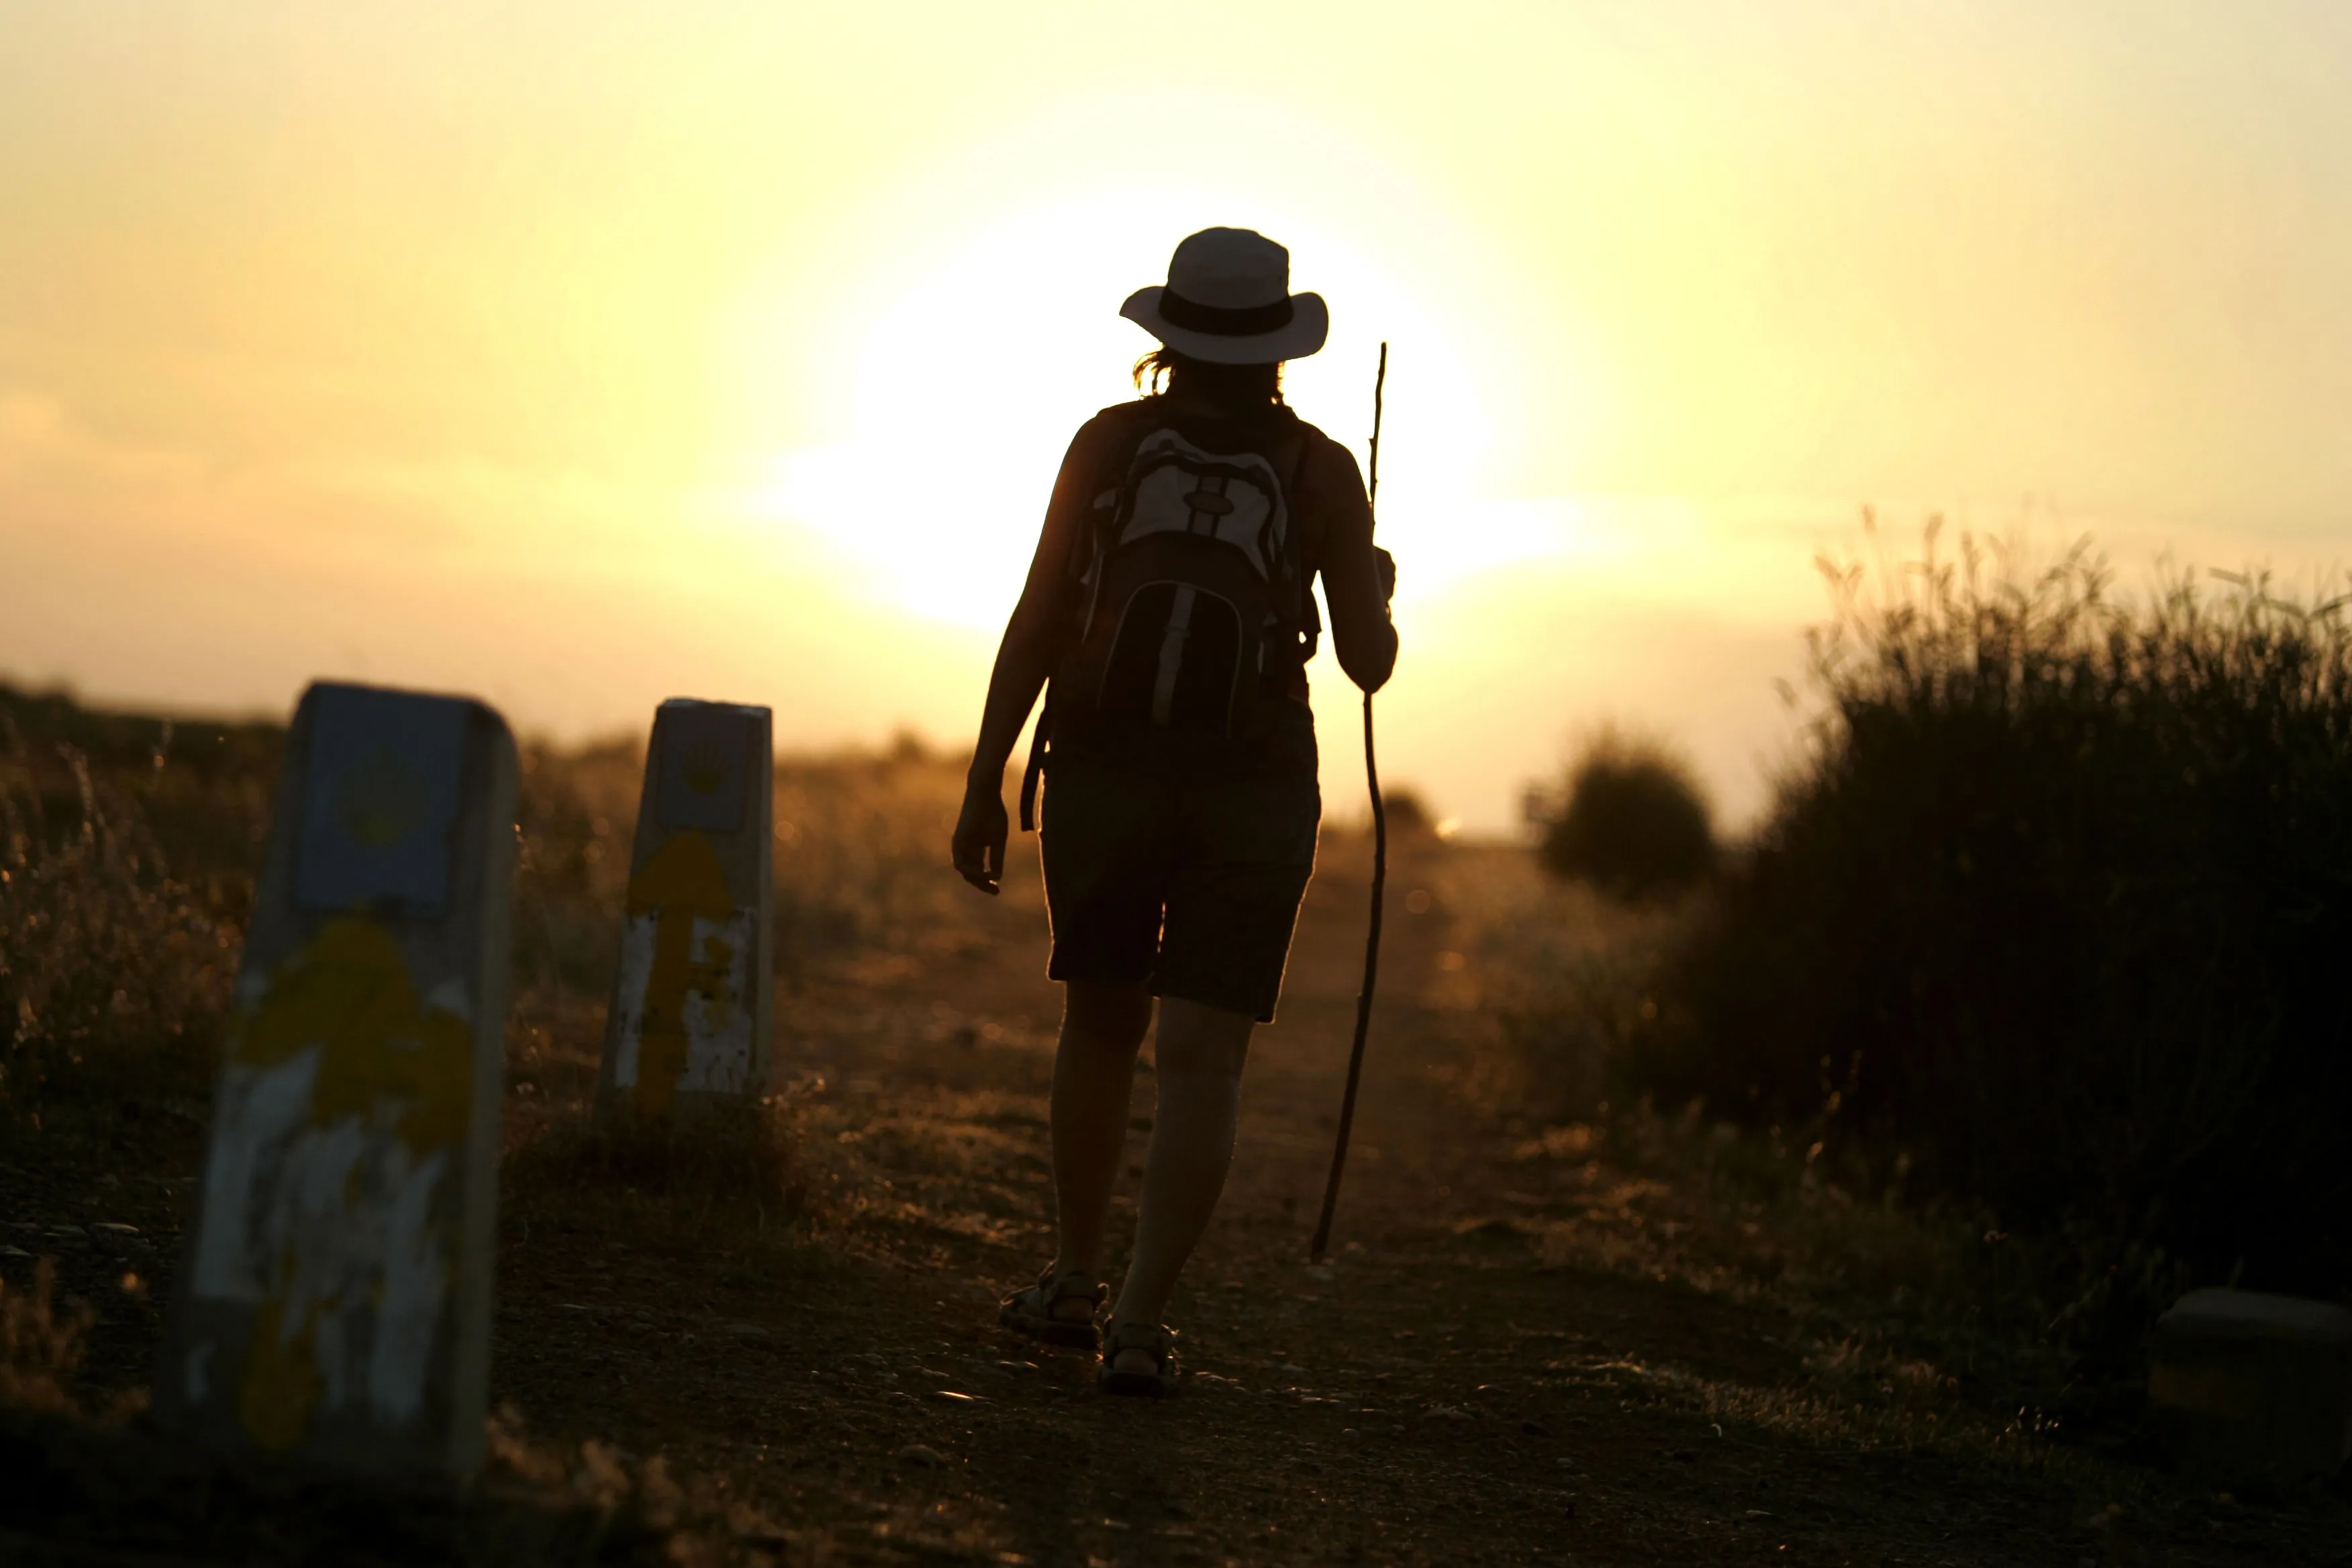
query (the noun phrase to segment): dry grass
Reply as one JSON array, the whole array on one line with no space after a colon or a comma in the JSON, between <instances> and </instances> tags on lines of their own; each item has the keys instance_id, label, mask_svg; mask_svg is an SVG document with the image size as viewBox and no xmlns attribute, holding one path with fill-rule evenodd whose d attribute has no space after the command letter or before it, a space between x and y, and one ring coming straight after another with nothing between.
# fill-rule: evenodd
<instances>
[{"instance_id":1,"label":"dry grass","mask_svg":"<svg viewBox=\"0 0 2352 1568\"><path fill-rule=\"evenodd\" d=\"M1684 906L1674 902L1620 904L1585 882L1560 882L1544 874L1537 855L1517 849L1465 847L1435 860L1438 897L1454 919L1465 969L1443 980L1442 992L1452 1011L1475 1015L1486 1047L1475 1055L1469 1093L1500 1112L1543 1123L1600 1115L1624 1082L1624 1062L1653 1033L1663 1004L1655 975L1683 922Z\"/></svg>"},{"instance_id":2,"label":"dry grass","mask_svg":"<svg viewBox=\"0 0 2352 1568\"><path fill-rule=\"evenodd\" d=\"M160 1095L185 1094L205 1080L237 958L250 881L179 870L150 821L150 805L165 792L155 778L99 776L86 753L66 743L38 747L5 723L6 752L0 756L0 1109L9 1119L37 1118L46 1105L71 1109L114 1123L135 1118ZM247 801L239 790L221 805L233 814Z\"/></svg>"},{"instance_id":3,"label":"dry grass","mask_svg":"<svg viewBox=\"0 0 2352 1568\"><path fill-rule=\"evenodd\" d=\"M1544 877L1532 852L1470 848L1444 857L1434 878L1456 920L1464 969L1440 982L1468 1047L1461 1089L1517 1132L1509 1209L1482 1224L1521 1235L1544 1264L1673 1284L1787 1318L1787 1343L1809 1347L1803 1383L1770 1389L1627 1365L1593 1374L1634 1382L1661 1397L1661 1376L1687 1383L1664 1393L1717 1421L1759 1428L1819 1448L1950 1447L1998 1465L2076 1462L2037 1441L2074 1416L2031 1256L1975 1212L1906 1199L1900 1188L1837 1168L1808 1130L1708 1118L1696 1102L1668 1114L1628 1092L1633 1058L1656 1037L1666 1005L1660 973L1696 907L1628 907Z\"/></svg>"},{"instance_id":4,"label":"dry grass","mask_svg":"<svg viewBox=\"0 0 2352 1568\"><path fill-rule=\"evenodd\" d=\"M774 795L774 958L779 979L791 987L845 954L971 952L1030 910L1018 896L992 909L940 871L963 785L962 761L903 740L887 751L779 759ZM635 742L615 742L567 752L537 743L524 750L515 949L519 982L604 1000L617 950L613 933L625 896L644 755Z\"/></svg>"},{"instance_id":5,"label":"dry grass","mask_svg":"<svg viewBox=\"0 0 2352 1568\"><path fill-rule=\"evenodd\" d=\"M488 1491L506 1491L543 1512L567 1508L580 1519L570 1551L546 1555L552 1560L662 1563L689 1568L727 1562L811 1562L823 1543L808 1540L733 1490L724 1477L677 1476L663 1456L641 1457L594 1438L565 1446L531 1435L520 1412L503 1405L488 1419ZM489 1549L472 1561L498 1562L501 1553Z\"/></svg>"},{"instance_id":6,"label":"dry grass","mask_svg":"<svg viewBox=\"0 0 2352 1568\"><path fill-rule=\"evenodd\" d=\"M602 1229L657 1231L674 1240L710 1234L762 1236L783 1230L807 1209L810 1184L795 1153L785 1097L771 1095L750 1104L712 1106L672 1127L621 1122L598 1127L583 1105L566 1106L522 1134L504 1165L509 1205L525 1213L560 1209L597 1215Z\"/></svg>"},{"instance_id":7,"label":"dry grass","mask_svg":"<svg viewBox=\"0 0 2352 1568\"><path fill-rule=\"evenodd\" d=\"M84 1345L94 1314L86 1303L58 1300L55 1266L46 1258L37 1264L30 1290L13 1291L0 1279L0 1405L41 1411L68 1411L77 1405L69 1391L72 1375L82 1358Z\"/></svg>"}]
</instances>

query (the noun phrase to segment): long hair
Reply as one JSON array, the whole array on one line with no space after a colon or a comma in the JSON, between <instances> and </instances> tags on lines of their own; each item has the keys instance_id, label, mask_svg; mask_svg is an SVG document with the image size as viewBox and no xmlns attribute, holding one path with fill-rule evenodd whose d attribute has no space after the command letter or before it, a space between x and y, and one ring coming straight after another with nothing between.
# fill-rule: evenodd
<instances>
[{"instance_id":1,"label":"long hair","mask_svg":"<svg viewBox=\"0 0 2352 1568\"><path fill-rule=\"evenodd\" d=\"M1164 392L1187 392L1200 395L1221 405L1245 408L1284 403L1281 363L1232 364L1202 361L1164 345L1145 353L1136 362L1132 374L1135 386L1147 396L1159 396Z\"/></svg>"}]
</instances>

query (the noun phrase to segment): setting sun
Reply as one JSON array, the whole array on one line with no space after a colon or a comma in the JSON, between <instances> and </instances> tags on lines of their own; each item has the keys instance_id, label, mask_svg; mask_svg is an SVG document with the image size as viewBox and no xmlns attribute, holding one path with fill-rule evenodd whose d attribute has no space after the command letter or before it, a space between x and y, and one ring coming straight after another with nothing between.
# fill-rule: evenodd
<instances>
[{"instance_id":1,"label":"setting sun","mask_svg":"<svg viewBox=\"0 0 2352 1568\"><path fill-rule=\"evenodd\" d=\"M782 331L746 329L753 375L814 374L838 388L823 444L782 449L740 498L747 515L803 534L835 558L862 591L902 612L986 631L1000 627L1026 568L1051 477L1074 425L1095 407L1134 396L1127 369L1151 342L1109 308L1165 265L1160 237L1202 226L1220 206L1202 193L1103 192L1026 212L940 249L929 270L887 297L845 303L840 343L813 356L793 354ZM1428 584L1552 546L1541 528L1463 529L1463 516L1486 504L1472 489L1492 441L1479 381L1464 360L1454 323L1416 307L1411 293L1357 252L1293 226L1299 285L1345 301L1326 352L1290 368L1290 398L1364 456L1376 340L1392 333L1409 347L1412 385L1401 365L1393 394L1410 447L1391 443L1383 477L1393 519L1383 535L1424 563Z\"/></svg>"}]
</instances>

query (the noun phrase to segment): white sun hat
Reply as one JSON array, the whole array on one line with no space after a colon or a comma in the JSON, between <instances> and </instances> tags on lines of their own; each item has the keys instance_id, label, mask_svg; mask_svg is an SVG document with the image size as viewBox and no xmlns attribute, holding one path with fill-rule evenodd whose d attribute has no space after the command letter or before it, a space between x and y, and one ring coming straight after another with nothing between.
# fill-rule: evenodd
<instances>
[{"instance_id":1,"label":"white sun hat","mask_svg":"<svg viewBox=\"0 0 2352 1568\"><path fill-rule=\"evenodd\" d=\"M1286 247L1251 230L1213 226L1184 238L1172 254L1166 285L1146 287L1130 295L1119 311L1171 348L1202 362L1240 364L1273 363L1313 354L1325 345L1329 314L1321 296L1289 292L1289 255Z\"/></svg>"}]
</instances>

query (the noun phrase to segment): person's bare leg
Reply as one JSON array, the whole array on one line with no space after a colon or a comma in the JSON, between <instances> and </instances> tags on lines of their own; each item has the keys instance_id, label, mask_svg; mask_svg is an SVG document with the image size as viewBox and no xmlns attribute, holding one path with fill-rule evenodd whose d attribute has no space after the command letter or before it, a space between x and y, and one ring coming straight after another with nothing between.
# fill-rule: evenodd
<instances>
[{"instance_id":1,"label":"person's bare leg","mask_svg":"<svg viewBox=\"0 0 2352 1568\"><path fill-rule=\"evenodd\" d=\"M1160 1005L1156 1052L1157 1102L1145 1173L1141 1209L1132 1262L1112 1313L1112 1322L1158 1325L1184 1264L1209 1222L1222 1193L1234 1150L1241 1076L1255 1020L1248 1015L1177 998L1164 998ZM1152 1358L1139 1350L1121 1352L1118 1370L1150 1371Z\"/></svg>"},{"instance_id":2,"label":"person's bare leg","mask_svg":"<svg viewBox=\"0 0 2352 1568\"><path fill-rule=\"evenodd\" d=\"M1068 983L1052 1089L1051 1137L1059 1237L1055 1272L1075 1270L1092 1275L1100 1264L1106 1215L1123 1151L1137 1053L1150 1024L1152 1001L1145 984ZM1080 1315L1074 1300L1059 1315L1079 1321Z\"/></svg>"}]
</instances>

